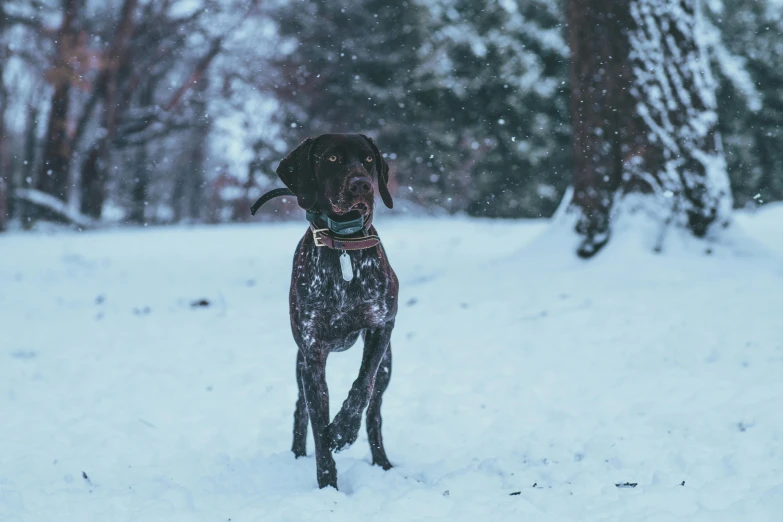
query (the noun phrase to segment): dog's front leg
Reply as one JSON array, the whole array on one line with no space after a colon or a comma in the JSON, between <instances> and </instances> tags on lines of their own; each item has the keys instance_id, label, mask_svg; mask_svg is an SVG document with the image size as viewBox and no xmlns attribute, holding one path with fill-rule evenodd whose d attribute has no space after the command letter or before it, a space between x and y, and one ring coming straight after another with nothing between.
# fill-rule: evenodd
<instances>
[{"instance_id":1,"label":"dog's front leg","mask_svg":"<svg viewBox=\"0 0 783 522\"><path fill-rule=\"evenodd\" d=\"M329 397L325 374L326 359L328 354L328 349L318 350L311 347L304 356L304 363L302 369L302 378L306 402L314 439L318 484L320 488L331 486L337 489L337 476L335 462L332 456L327 437L326 431L329 424Z\"/></svg>"},{"instance_id":2,"label":"dog's front leg","mask_svg":"<svg viewBox=\"0 0 783 522\"><path fill-rule=\"evenodd\" d=\"M373 387L373 391L367 408L366 421L366 426L373 464L381 467L385 470L389 470L392 466L385 452L381 430L382 423L381 412L382 397L390 381L392 365L392 349L390 344L378 369Z\"/></svg>"},{"instance_id":3,"label":"dog's front leg","mask_svg":"<svg viewBox=\"0 0 783 522\"><path fill-rule=\"evenodd\" d=\"M294 423L292 451L297 458L306 456L306 450L307 432L309 420L307 409L307 403L304 388L303 374L305 366L305 360L302 350L298 350L296 361L296 376L298 388L298 396L294 416Z\"/></svg>"},{"instance_id":4,"label":"dog's front leg","mask_svg":"<svg viewBox=\"0 0 783 522\"><path fill-rule=\"evenodd\" d=\"M330 449L337 451L347 448L356 441L361 423L361 416L369 401L378 368L389 345L394 322L390 322L380 328L367 329L365 335L365 341L361 367L357 378L354 382L348 396L334 420L327 428L326 433Z\"/></svg>"}]
</instances>

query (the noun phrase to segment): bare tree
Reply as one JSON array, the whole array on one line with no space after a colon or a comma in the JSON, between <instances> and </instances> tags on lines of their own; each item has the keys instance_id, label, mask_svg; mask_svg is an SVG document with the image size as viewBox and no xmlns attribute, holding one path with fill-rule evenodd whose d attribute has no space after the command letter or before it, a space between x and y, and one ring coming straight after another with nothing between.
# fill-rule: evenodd
<instances>
[{"instance_id":1,"label":"bare tree","mask_svg":"<svg viewBox=\"0 0 783 522\"><path fill-rule=\"evenodd\" d=\"M5 85L5 65L8 59L9 51L3 39L5 24L2 9L0 9L0 231L5 231L7 224L7 220L9 215L8 202L9 187L11 179L10 158L8 147L9 136L7 134L5 119L9 100L8 91Z\"/></svg>"},{"instance_id":2,"label":"bare tree","mask_svg":"<svg viewBox=\"0 0 783 522\"><path fill-rule=\"evenodd\" d=\"M666 209L665 222L685 226L697 237L704 237L714 223L728 224L731 197L717 124L715 86L698 29L701 20L698 0L569 0L567 4L571 65L574 166L574 194L571 206L580 213L576 231L584 238L578 250L579 256L590 257L603 247L610 238L612 209L616 200L629 192L646 193L658 197Z\"/></svg>"},{"instance_id":3,"label":"bare tree","mask_svg":"<svg viewBox=\"0 0 783 522\"><path fill-rule=\"evenodd\" d=\"M70 161L72 153L68 138L68 120L71 103L71 89L74 78L74 69L76 57L76 49L79 43L80 36L77 26L80 3L78 0L61 0L62 21L55 37L55 54L51 68L47 72L47 78L54 88L50 103L49 117L44 145L41 171L37 180L37 189L61 200L66 201Z\"/></svg>"},{"instance_id":4,"label":"bare tree","mask_svg":"<svg viewBox=\"0 0 783 522\"><path fill-rule=\"evenodd\" d=\"M183 26L194 20L193 16L177 19L170 18L167 13L145 14L140 25L133 26L133 10L136 6L136 0L125 0L119 24L120 29L115 38L107 63L111 64L97 79L85 111L92 111L99 99L103 106L100 121L101 131L89 149L81 171L81 212L88 216L99 220L106 196L106 186L111 159L110 151L130 146L142 146L150 141L162 138L174 131L200 128L199 118L178 113L192 88L198 85L212 62L221 53L224 34L212 39L203 55L198 57L190 70L168 99L162 102L148 96L137 96L144 79L156 78L152 90L164 77L155 70L162 68L168 72L186 45L185 37L174 37L164 47L155 37L182 34ZM90 112L84 112L73 139L80 139L80 133L90 118ZM137 186L134 199L142 197L142 186ZM131 100L144 98L146 104L132 104ZM196 12L202 16L206 9Z\"/></svg>"},{"instance_id":5,"label":"bare tree","mask_svg":"<svg viewBox=\"0 0 783 522\"><path fill-rule=\"evenodd\" d=\"M129 48L129 44L134 28L134 16L139 0L124 0L121 8L116 30L107 54L103 60L105 65L94 86L93 95L103 98L103 108L100 120L100 129L99 136L90 148L82 170L81 187L81 213L93 218L100 218L105 198L105 188L108 175L110 159L110 141L115 137L118 124L119 88L120 76L129 77L131 68Z\"/></svg>"}]
</instances>

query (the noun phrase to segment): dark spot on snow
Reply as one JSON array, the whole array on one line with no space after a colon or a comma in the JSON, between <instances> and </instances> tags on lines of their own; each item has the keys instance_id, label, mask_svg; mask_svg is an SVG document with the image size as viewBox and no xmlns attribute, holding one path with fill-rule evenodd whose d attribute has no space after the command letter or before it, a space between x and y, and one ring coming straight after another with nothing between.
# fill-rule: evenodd
<instances>
[{"instance_id":1,"label":"dark spot on snow","mask_svg":"<svg viewBox=\"0 0 783 522\"><path fill-rule=\"evenodd\" d=\"M34 351L19 350L11 353L11 357L18 359L25 360L34 359L38 354Z\"/></svg>"},{"instance_id":2,"label":"dark spot on snow","mask_svg":"<svg viewBox=\"0 0 783 522\"><path fill-rule=\"evenodd\" d=\"M626 482L622 483L617 483L614 485L618 488L635 488L638 484L639 483L631 482Z\"/></svg>"},{"instance_id":3,"label":"dark spot on snow","mask_svg":"<svg viewBox=\"0 0 783 522\"><path fill-rule=\"evenodd\" d=\"M685 481L683 480L680 484L680 486L685 486Z\"/></svg>"},{"instance_id":4,"label":"dark spot on snow","mask_svg":"<svg viewBox=\"0 0 783 522\"><path fill-rule=\"evenodd\" d=\"M535 483L531 486L534 488L538 487L537 486L537 482L533 482Z\"/></svg>"},{"instance_id":5,"label":"dark spot on snow","mask_svg":"<svg viewBox=\"0 0 783 522\"><path fill-rule=\"evenodd\" d=\"M445 490L442 495L442 496L447 497L450 495L450 491L449 490Z\"/></svg>"},{"instance_id":6,"label":"dark spot on snow","mask_svg":"<svg viewBox=\"0 0 783 522\"><path fill-rule=\"evenodd\" d=\"M708 249L705 249L705 254L707 255L711 255L713 252L714 251L710 248L706 248Z\"/></svg>"},{"instance_id":7,"label":"dark spot on snow","mask_svg":"<svg viewBox=\"0 0 783 522\"><path fill-rule=\"evenodd\" d=\"M212 391L213 389L213 387L211 386L207 386L206 389L206 391Z\"/></svg>"},{"instance_id":8,"label":"dark spot on snow","mask_svg":"<svg viewBox=\"0 0 783 522\"><path fill-rule=\"evenodd\" d=\"M516 496L521 494L521 491L514 491L516 492L512 492L508 495L512 496Z\"/></svg>"},{"instance_id":9,"label":"dark spot on snow","mask_svg":"<svg viewBox=\"0 0 783 522\"><path fill-rule=\"evenodd\" d=\"M748 430L750 428L754 426L754 423L745 423L741 421L737 423L737 427L740 432L744 432Z\"/></svg>"},{"instance_id":10,"label":"dark spot on snow","mask_svg":"<svg viewBox=\"0 0 783 522\"><path fill-rule=\"evenodd\" d=\"M410 298L406 303L407 306L414 306L419 301L415 298Z\"/></svg>"},{"instance_id":11,"label":"dark spot on snow","mask_svg":"<svg viewBox=\"0 0 783 522\"><path fill-rule=\"evenodd\" d=\"M151 310L152 309L148 306L144 306L143 308L134 308L133 311L134 315L141 316L150 314Z\"/></svg>"},{"instance_id":12,"label":"dark spot on snow","mask_svg":"<svg viewBox=\"0 0 783 522\"><path fill-rule=\"evenodd\" d=\"M580 453L576 453L574 456L574 461L577 462L582 461L584 458L584 454Z\"/></svg>"},{"instance_id":13,"label":"dark spot on snow","mask_svg":"<svg viewBox=\"0 0 783 522\"><path fill-rule=\"evenodd\" d=\"M245 284L249 287L252 287L256 285L256 281L253 279L248 279Z\"/></svg>"},{"instance_id":14,"label":"dark spot on snow","mask_svg":"<svg viewBox=\"0 0 783 522\"><path fill-rule=\"evenodd\" d=\"M468 309L470 304L463 302L459 304L462 309Z\"/></svg>"},{"instance_id":15,"label":"dark spot on snow","mask_svg":"<svg viewBox=\"0 0 783 522\"><path fill-rule=\"evenodd\" d=\"M88 484L91 486L93 485L90 479L86 473L87 472L82 471L82 477L86 482Z\"/></svg>"},{"instance_id":16,"label":"dark spot on snow","mask_svg":"<svg viewBox=\"0 0 783 522\"><path fill-rule=\"evenodd\" d=\"M105 297L103 294L99 294L96 298L95 300L95 304L98 305L100 305L104 303L105 301Z\"/></svg>"},{"instance_id":17,"label":"dark spot on snow","mask_svg":"<svg viewBox=\"0 0 783 522\"><path fill-rule=\"evenodd\" d=\"M190 303L192 304L190 304L192 308L205 307L209 307L210 305L210 301L204 298L196 300L195 300Z\"/></svg>"},{"instance_id":18,"label":"dark spot on snow","mask_svg":"<svg viewBox=\"0 0 783 522\"><path fill-rule=\"evenodd\" d=\"M544 310L539 313L540 317L546 317L548 316L548 312L545 310Z\"/></svg>"}]
</instances>

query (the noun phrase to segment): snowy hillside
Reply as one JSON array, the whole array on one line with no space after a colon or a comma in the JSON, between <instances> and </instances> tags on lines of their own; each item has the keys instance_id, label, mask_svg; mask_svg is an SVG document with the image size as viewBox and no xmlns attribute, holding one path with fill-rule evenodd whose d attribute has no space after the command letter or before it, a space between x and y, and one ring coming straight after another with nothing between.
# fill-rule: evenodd
<instances>
[{"instance_id":1,"label":"snowy hillside","mask_svg":"<svg viewBox=\"0 0 783 522\"><path fill-rule=\"evenodd\" d=\"M651 254L646 236L635 229L618 230L611 246L588 263L572 256L574 239L544 221L394 220L380 215L377 226L401 283L401 307L393 337L394 370L383 408L386 449L396 467L387 473L370 465L365 432L352 448L336 456L340 491L317 489L310 436L308 458L295 460L289 451L296 391L294 376L295 348L288 325L287 289L293 250L305 227L301 224L261 225L0 236L0 521L249 521L593 521L779 521L783 507L783 206L738 216L738 227L757 240L736 238L707 255L671 236L665 255ZM359 367L359 348L329 358L328 376L333 413L342 402Z\"/></svg>"}]
</instances>

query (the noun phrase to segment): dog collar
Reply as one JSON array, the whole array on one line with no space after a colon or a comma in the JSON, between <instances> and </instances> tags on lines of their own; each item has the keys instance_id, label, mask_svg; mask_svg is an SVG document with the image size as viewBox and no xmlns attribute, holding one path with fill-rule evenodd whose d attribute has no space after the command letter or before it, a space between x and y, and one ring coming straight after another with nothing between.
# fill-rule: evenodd
<instances>
[{"instance_id":1,"label":"dog collar","mask_svg":"<svg viewBox=\"0 0 783 522\"><path fill-rule=\"evenodd\" d=\"M362 250L380 245L380 238L376 235L371 235L367 232L372 224L372 213L364 217L360 215L356 217L342 221L333 219L320 211L306 210L306 217L309 222L314 241L317 247L324 247L337 250ZM261 196L251 208L251 215L255 215L256 211L266 202L276 197L296 195L288 188L280 188L271 191ZM357 234L363 234L358 237L350 237Z\"/></svg>"},{"instance_id":2,"label":"dog collar","mask_svg":"<svg viewBox=\"0 0 783 522\"><path fill-rule=\"evenodd\" d=\"M318 226L319 222L326 225L326 229L339 236L349 236L357 233L363 230L366 226L370 226L365 223L365 218L358 211L349 212L343 219L334 219L326 214L316 210L306 210L306 219L313 225Z\"/></svg>"},{"instance_id":3,"label":"dog collar","mask_svg":"<svg viewBox=\"0 0 783 522\"><path fill-rule=\"evenodd\" d=\"M376 235L371 235L367 231L372 224L372 214L344 221L335 221L328 216L318 211L307 211L307 217L313 237L316 246L337 250L361 250L374 247L380 244L380 238ZM350 237L358 234L362 234L357 237ZM320 225L325 223L326 227Z\"/></svg>"}]
</instances>

